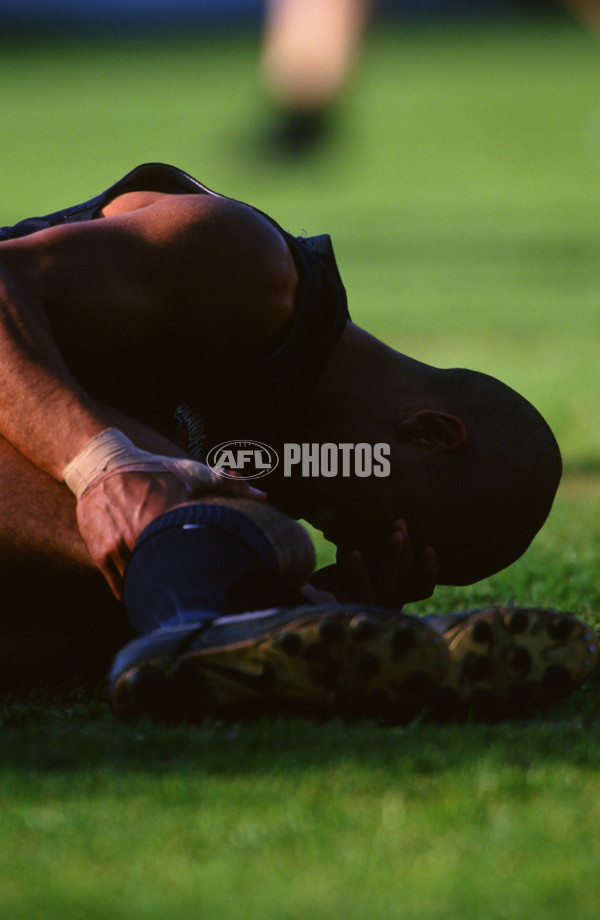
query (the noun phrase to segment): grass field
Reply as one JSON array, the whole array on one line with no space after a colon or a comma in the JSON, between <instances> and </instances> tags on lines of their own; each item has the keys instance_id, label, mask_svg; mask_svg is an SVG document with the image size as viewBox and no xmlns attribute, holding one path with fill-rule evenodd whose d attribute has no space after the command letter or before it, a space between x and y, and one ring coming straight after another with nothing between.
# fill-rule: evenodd
<instances>
[{"instance_id":1,"label":"grass field","mask_svg":"<svg viewBox=\"0 0 600 920\"><path fill-rule=\"evenodd\" d=\"M442 589L414 610L440 611L509 600L570 609L600 626L600 388L598 384L600 261L600 41L569 23L533 21L373 32L332 143L308 161L283 164L261 148L260 135L267 118L256 75L257 37L195 36L76 44L51 41L2 47L2 224L83 200L113 182L139 161L173 161L219 191L252 201L294 232L331 232L349 292L353 318L404 351L435 364L472 366L495 374L527 395L548 416L564 451L566 475L550 520L526 556L504 573L468 589ZM0 710L0 920L147 920L214 917L218 920L530 920L590 920L598 916L600 793L600 684L591 683L554 712L529 722L441 727L419 722L405 728L384 729L372 724L318 726L293 719L247 726L211 724L194 729L117 725L101 701L73 692L29 702L5 701Z\"/></svg>"}]
</instances>

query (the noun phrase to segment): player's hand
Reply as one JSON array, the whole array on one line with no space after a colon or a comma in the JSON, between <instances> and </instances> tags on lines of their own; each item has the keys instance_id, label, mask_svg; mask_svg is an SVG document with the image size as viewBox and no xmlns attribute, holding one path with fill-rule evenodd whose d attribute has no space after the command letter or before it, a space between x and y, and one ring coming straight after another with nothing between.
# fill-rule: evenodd
<instances>
[{"instance_id":1,"label":"player's hand","mask_svg":"<svg viewBox=\"0 0 600 920\"><path fill-rule=\"evenodd\" d=\"M437 556L433 547L425 547L420 553L415 550L405 521L399 519L394 522L392 531L386 543L380 558L366 562L362 553L357 549L349 551L337 551L338 579L342 579L350 597L356 602L400 610L405 604L430 597L435 588L439 571Z\"/></svg>"},{"instance_id":2,"label":"player's hand","mask_svg":"<svg viewBox=\"0 0 600 920\"><path fill-rule=\"evenodd\" d=\"M82 493L77 505L77 517L79 528L92 558L103 573L117 598L121 598L123 573L136 540L144 528L156 517L170 508L202 496L218 496L248 498L261 501L266 498L264 493L251 487L242 479L217 477L207 468L207 474L190 497L190 488L177 476L167 471L135 471L115 472L100 478Z\"/></svg>"}]
</instances>

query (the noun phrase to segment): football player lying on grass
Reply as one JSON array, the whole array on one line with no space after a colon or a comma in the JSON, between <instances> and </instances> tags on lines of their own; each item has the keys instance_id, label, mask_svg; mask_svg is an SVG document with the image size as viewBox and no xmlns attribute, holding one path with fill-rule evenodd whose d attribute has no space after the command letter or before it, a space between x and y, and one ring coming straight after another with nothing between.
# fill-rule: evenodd
<instances>
[{"instance_id":1,"label":"football player lying on grass","mask_svg":"<svg viewBox=\"0 0 600 920\"><path fill-rule=\"evenodd\" d=\"M116 711L186 714L240 707L295 706L325 713L372 713L402 720L427 705L448 712L472 706L494 716L551 702L588 677L597 656L596 642L585 625L549 611L500 611L425 622L398 613L406 602L430 595L436 584L467 584L506 567L523 553L547 517L561 475L560 453L547 424L526 400L488 375L457 369L435 369L392 349L349 321L345 292L328 236L296 239L256 209L212 192L173 166L143 165L89 202L0 230L0 434L3 575L2 678L8 690L54 678L97 674L135 631L143 635L119 655L110 676ZM302 465L287 477L279 466L264 481L269 500L243 480L219 476L204 463L205 452L221 442L250 438L281 452L286 444L386 445L390 475L303 475ZM299 590L313 572L298 517L312 522L338 547L336 565L313 579L328 594L324 606ZM188 551L178 544L182 535L196 543L194 561L178 568ZM174 594L180 599L164 613L161 596Z\"/></svg>"}]
</instances>

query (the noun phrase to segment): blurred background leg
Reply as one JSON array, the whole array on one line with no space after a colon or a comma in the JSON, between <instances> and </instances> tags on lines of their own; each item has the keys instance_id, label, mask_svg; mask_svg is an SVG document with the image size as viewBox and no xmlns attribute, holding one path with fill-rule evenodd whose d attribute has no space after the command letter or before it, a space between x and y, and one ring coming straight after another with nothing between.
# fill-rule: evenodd
<instances>
[{"instance_id":1,"label":"blurred background leg","mask_svg":"<svg viewBox=\"0 0 600 920\"><path fill-rule=\"evenodd\" d=\"M280 115L280 141L291 149L300 152L322 137L327 130L332 108L350 80L374 0L267 0L265 26L261 59L261 71L268 96Z\"/></svg>"},{"instance_id":2,"label":"blurred background leg","mask_svg":"<svg viewBox=\"0 0 600 920\"><path fill-rule=\"evenodd\" d=\"M600 34L600 4L599 0L562 0L563 5L599 34Z\"/></svg>"}]
</instances>

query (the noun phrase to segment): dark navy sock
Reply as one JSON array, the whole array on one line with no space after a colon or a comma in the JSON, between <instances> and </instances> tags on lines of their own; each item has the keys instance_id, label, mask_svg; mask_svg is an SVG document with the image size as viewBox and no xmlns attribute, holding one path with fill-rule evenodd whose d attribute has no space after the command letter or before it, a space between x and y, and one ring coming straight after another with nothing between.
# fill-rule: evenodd
<instances>
[{"instance_id":1,"label":"dark navy sock","mask_svg":"<svg viewBox=\"0 0 600 920\"><path fill-rule=\"evenodd\" d=\"M124 603L132 626L141 634L161 628L202 622L229 613L226 596L228 587L234 579L262 568L277 573L278 565L274 551L261 529L242 513L228 506L198 503L175 508L156 518L140 535L127 566L124 579Z\"/></svg>"}]
</instances>

